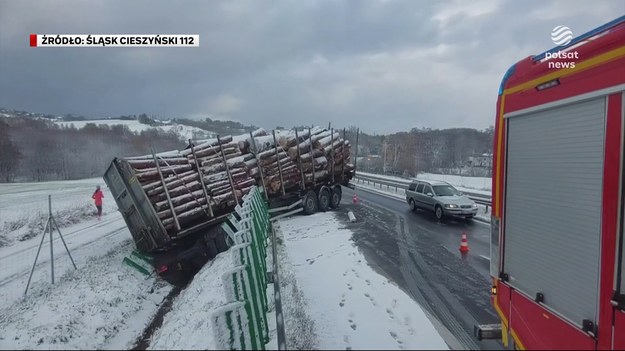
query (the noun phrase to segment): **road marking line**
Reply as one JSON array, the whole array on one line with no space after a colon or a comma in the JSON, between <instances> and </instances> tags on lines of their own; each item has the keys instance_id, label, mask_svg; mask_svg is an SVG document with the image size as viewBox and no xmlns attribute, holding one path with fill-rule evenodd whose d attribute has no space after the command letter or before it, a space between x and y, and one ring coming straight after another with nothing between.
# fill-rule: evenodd
<instances>
[{"instance_id":1,"label":"road marking line","mask_svg":"<svg viewBox=\"0 0 625 351\"><path fill-rule=\"evenodd\" d=\"M482 259L489 260L490 262L490 257L488 257L484 255L479 255L479 257L484 258Z\"/></svg>"}]
</instances>

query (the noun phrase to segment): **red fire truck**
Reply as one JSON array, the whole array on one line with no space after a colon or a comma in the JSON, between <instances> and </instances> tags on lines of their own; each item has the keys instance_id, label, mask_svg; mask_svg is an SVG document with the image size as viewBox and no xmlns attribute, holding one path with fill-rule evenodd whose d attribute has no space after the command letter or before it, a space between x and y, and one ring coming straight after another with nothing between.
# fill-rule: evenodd
<instances>
[{"instance_id":1,"label":"red fire truck","mask_svg":"<svg viewBox=\"0 0 625 351\"><path fill-rule=\"evenodd\" d=\"M506 72L500 87L495 128L493 177L491 255L491 301L501 320L501 341L505 347L519 349L625 349L625 268L623 230L625 195L623 161L624 157L625 71L625 15L598 28L573 39L569 43L519 61Z\"/></svg>"}]
</instances>

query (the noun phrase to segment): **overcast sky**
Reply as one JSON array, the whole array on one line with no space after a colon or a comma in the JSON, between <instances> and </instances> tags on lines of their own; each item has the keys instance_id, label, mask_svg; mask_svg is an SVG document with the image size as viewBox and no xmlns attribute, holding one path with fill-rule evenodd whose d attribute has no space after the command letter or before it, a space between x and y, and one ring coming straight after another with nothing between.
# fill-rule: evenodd
<instances>
[{"instance_id":1,"label":"overcast sky","mask_svg":"<svg viewBox=\"0 0 625 351\"><path fill-rule=\"evenodd\" d=\"M337 127L357 126L368 132L386 133L424 126L435 128L461 127L486 128L493 123L497 91L502 75L510 65L525 57L553 47L550 34L555 25L568 25L576 36L624 14L624 0L509 1L299 1L51 1L0 0L0 107L61 115L69 113L98 117L145 113L165 117L214 117L267 127L333 123ZM200 48L29 48L29 33L94 34L199 34Z\"/></svg>"}]
</instances>

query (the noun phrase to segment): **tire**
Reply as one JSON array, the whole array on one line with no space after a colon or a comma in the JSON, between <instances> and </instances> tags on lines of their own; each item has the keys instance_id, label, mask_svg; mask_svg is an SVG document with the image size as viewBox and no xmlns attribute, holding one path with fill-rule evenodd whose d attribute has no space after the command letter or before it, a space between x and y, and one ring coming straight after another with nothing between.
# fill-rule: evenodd
<instances>
[{"instance_id":1,"label":"tire","mask_svg":"<svg viewBox=\"0 0 625 351\"><path fill-rule=\"evenodd\" d=\"M411 211L416 211L417 209L416 205L413 199L410 199L409 202L410 207Z\"/></svg>"},{"instance_id":2,"label":"tire","mask_svg":"<svg viewBox=\"0 0 625 351\"><path fill-rule=\"evenodd\" d=\"M341 201L342 195L342 189L340 185L337 185L333 187L330 201L330 208L334 209L339 207Z\"/></svg>"},{"instance_id":3,"label":"tire","mask_svg":"<svg viewBox=\"0 0 625 351\"><path fill-rule=\"evenodd\" d=\"M325 212L330 208L331 196L330 190L327 188L322 188L319 192L319 202L318 207L319 211L324 212Z\"/></svg>"},{"instance_id":4,"label":"tire","mask_svg":"<svg viewBox=\"0 0 625 351\"><path fill-rule=\"evenodd\" d=\"M316 213L318 210L318 205L317 196L315 192L311 190L304 195L304 196L302 200L303 202L303 209L304 214L309 215Z\"/></svg>"},{"instance_id":5,"label":"tire","mask_svg":"<svg viewBox=\"0 0 625 351\"><path fill-rule=\"evenodd\" d=\"M435 215L436 217L439 221L443 219L444 217L444 215L442 207L440 205L436 205L435 210Z\"/></svg>"}]
</instances>

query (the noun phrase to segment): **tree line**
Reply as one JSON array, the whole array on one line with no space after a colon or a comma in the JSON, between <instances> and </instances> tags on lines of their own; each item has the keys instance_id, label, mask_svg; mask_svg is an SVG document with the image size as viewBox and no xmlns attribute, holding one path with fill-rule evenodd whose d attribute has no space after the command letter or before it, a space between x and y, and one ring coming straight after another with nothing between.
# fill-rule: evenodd
<instances>
[{"instance_id":1,"label":"tree line","mask_svg":"<svg viewBox=\"0 0 625 351\"><path fill-rule=\"evenodd\" d=\"M48 120L16 117L12 118L0 118L0 182L28 181L67 180L102 176L113 158L149 154L152 146L156 152L185 148L185 144L172 132L165 132L156 128L136 133L121 125L102 125L88 124L80 130L72 126L63 127ZM414 176L420 172L490 176L492 159L493 127L482 130L463 128L444 129L414 128L409 131L385 135L368 134L361 132L358 136L358 170L406 176ZM176 122L211 130L223 134L242 134L257 128L230 121L214 121L208 118L200 121L183 119ZM352 154L356 151L356 127L346 128L346 138L353 145ZM136 118L147 124L152 121L143 113Z\"/></svg>"},{"instance_id":2,"label":"tree line","mask_svg":"<svg viewBox=\"0 0 625 351\"><path fill-rule=\"evenodd\" d=\"M102 176L113 158L149 154L152 148L157 152L184 148L185 146L174 132L167 132L157 129L151 129L137 133L131 131L126 125L104 125L86 124L82 129L77 129L73 126L64 127L47 120L28 118L0 118L0 182L65 180L78 179Z\"/></svg>"},{"instance_id":3,"label":"tree line","mask_svg":"<svg viewBox=\"0 0 625 351\"><path fill-rule=\"evenodd\" d=\"M400 132L388 135L372 135L361 132L358 137L359 161L358 170L380 173L393 174L403 176L415 176L421 172L426 172L448 174L457 174L473 176L491 176L492 152L494 130L492 126L483 130L467 128L438 129L424 128L414 128L407 132ZM346 132L351 144L356 146L356 127L351 127Z\"/></svg>"}]
</instances>

